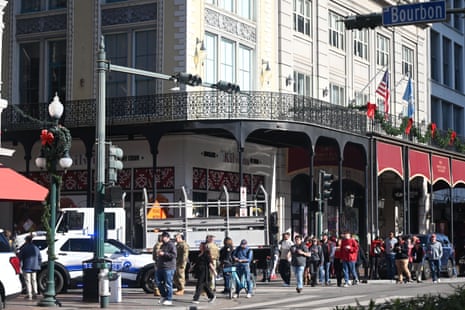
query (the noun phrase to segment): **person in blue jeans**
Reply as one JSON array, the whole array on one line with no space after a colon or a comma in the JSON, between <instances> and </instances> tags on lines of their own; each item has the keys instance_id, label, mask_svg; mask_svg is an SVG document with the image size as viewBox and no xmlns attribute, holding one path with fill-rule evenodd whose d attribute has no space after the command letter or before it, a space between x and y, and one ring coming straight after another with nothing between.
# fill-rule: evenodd
<instances>
[{"instance_id":1,"label":"person in blue jeans","mask_svg":"<svg viewBox=\"0 0 465 310\"><path fill-rule=\"evenodd\" d=\"M302 242L302 238L300 235L296 235L294 241L296 242L291 247L290 251L292 256L291 263L292 268L294 272L297 284L296 285L296 289L297 293L301 293L303 286L303 278L304 270L306 265L307 257L310 257L310 253L308 247Z\"/></svg>"},{"instance_id":2,"label":"person in blue jeans","mask_svg":"<svg viewBox=\"0 0 465 310\"><path fill-rule=\"evenodd\" d=\"M241 278L244 273L247 281L247 293L246 297L251 299L253 292L253 285L251 277L250 264L253 259L253 253L251 249L247 246L247 240L243 239L240 244L234 251L232 255L233 261L236 263L237 271L239 278ZM236 291L232 298L237 298L239 295L240 285L236 285Z\"/></svg>"},{"instance_id":3,"label":"person in blue jeans","mask_svg":"<svg viewBox=\"0 0 465 310\"><path fill-rule=\"evenodd\" d=\"M393 280L395 275L397 274L397 272L395 264L395 253L394 249L396 244L398 243L398 239L395 237L393 232L391 231L386 239L384 243L385 255L388 279L389 279Z\"/></svg>"},{"instance_id":4,"label":"person in blue jeans","mask_svg":"<svg viewBox=\"0 0 465 310\"><path fill-rule=\"evenodd\" d=\"M157 258L156 264L157 264L156 276L155 280L161 296L159 303L163 305L172 305L173 285L173 278L176 268L176 259L177 253L175 245L171 242L169 232L163 232L161 236L162 240L162 243L160 247L156 256Z\"/></svg>"},{"instance_id":5,"label":"person in blue jeans","mask_svg":"<svg viewBox=\"0 0 465 310\"><path fill-rule=\"evenodd\" d=\"M430 242L427 247L426 255L428 259L430 266L432 277L433 283L438 283L440 280L440 270L441 266L440 263L443 253L442 244L436 240L436 235L432 234L430 238Z\"/></svg>"}]
</instances>

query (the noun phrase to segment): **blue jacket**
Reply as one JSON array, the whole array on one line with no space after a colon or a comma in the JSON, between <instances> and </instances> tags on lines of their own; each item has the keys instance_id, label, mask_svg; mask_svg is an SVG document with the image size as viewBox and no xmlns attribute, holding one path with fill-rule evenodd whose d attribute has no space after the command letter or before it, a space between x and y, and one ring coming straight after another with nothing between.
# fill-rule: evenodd
<instances>
[{"instance_id":1,"label":"blue jacket","mask_svg":"<svg viewBox=\"0 0 465 310\"><path fill-rule=\"evenodd\" d=\"M240 261L242 261L241 264L247 264L247 265L251 263L253 259L253 252L247 245L244 249L243 247L239 245L234 251L232 255L234 261L237 261L236 258Z\"/></svg>"},{"instance_id":2,"label":"blue jacket","mask_svg":"<svg viewBox=\"0 0 465 310\"><path fill-rule=\"evenodd\" d=\"M41 269L40 264L41 266L41 256L40 251L38 247L32 243L26 243L21 249L19 253L19 257L21 261L22 265L22 269L24 273L25 272L37 271Z\"/></svg>"}]
</instances>

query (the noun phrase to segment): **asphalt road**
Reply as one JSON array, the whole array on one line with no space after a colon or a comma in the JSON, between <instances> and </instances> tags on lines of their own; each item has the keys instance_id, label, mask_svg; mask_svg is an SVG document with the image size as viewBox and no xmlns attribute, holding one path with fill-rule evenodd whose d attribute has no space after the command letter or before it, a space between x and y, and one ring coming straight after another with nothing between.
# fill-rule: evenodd
<instances>
[{"instance_id":1,"label":"asphalt road","mask_svg":"<svg viewBox=\"0 0 465 310\"><path fill-rule=\"evenodd\" d=\"M387 280L371 281L366 284L361 284L345 288L334 285L329 286L305 287L301 294L296 293L294 282L288 287L283 287L280 280L269 283L258 283L255 295L247 300L244 293L237 299L231 300L219 293L215 303L211 304L207 303L206 297L202 297L199 305L191 304L194 288L191 284L187 287L185 296L175 296L173 306L162 306L158 304L158 298L145 293L140 289L123 289L122 302L108 304L107 309L124 309L128 310L139 309L244 309L333 309L337 306L357 305L357 303L368 305L371 299L377 302L399 298L410 298L427 294L438 294L445 295L453 293L457 287L465 286L465 278L442 279L441 283L433 284L431 280L421 283L397 284ZM74 290L66 294L61 294L56 297L62 304L61 310L79 309L96 309L101 308L100 303L88 303L82 301L82 291ZM25 300L23 295L12 300L7 303L7 310L44 309L37 306L37 301Z\"/></svg>"}]
</instances>

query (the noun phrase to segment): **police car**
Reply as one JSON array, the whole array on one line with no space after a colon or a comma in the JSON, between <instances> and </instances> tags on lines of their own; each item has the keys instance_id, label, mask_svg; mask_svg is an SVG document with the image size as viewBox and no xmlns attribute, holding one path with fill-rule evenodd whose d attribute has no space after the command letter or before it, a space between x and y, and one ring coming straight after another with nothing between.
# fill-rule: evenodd
<instances>
[{"instance_id":1,"label":"police car","mask_svg":"<svg viewBox=\"0 0 465 310\"><path fill-rule=\"evenodd\" d=\"M89 264L83 263L93 258L94 240L90 236L74 235L59 235L55 242L55 289L57 293L64 292L70 288L83 288L83 268L89 268ZM152 259L152 255L148 253L142 253L127 246L116 240L108 239L104 243L104 251L105 259L112 262L111 267L118 269L112 271L121 272L122 287L139 287L149 294L153 291L154 263ZM37 236L33 238L33 243L37 245L41 251L42 259L42 268L37 277L39 284L39 289L45 292L48 278L47 264L48 256L47 250L48 244L45 236Z\"/></svg>"}]
</instances>

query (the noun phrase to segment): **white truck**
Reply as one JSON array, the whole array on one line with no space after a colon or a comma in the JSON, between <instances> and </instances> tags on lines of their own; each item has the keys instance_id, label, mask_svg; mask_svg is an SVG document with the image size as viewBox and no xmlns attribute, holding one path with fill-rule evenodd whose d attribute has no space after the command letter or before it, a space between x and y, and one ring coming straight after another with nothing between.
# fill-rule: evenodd
<instances>
[{"instance_id":1,"label":"white truck","mask_svg":"<svg viewBox=\"0 0 465 310\"><path fill-rule=\"evenodd\" d=\"M147 216L143 222L144 232L144 244L149 247L156 242L159 234L164 231L169 232L172 236L177 233L182 232L191 250L190 255L196 255L200 242L205 241L207 235L214 235L216 242L221 249L224 237L230 237L235 245L239 245L241 239L246 239L249 247L253 250L257 268L262 269L267 268L267 259L271 254L270 214L267 193L262 185L256 195L257 199L251 200L246 200L246 194L242 192L240 201L231 201L225 185L223 186L222 198L216 201L200 202L190 200L184 187L182 188L183 199L175 203L169 203L149 202L146 190L144 190L143 212ZM157 214L157 218L151 217L150 214ZM153 212L152 208L158 208L157 212Z\"/></svg>"}]
</instances>

